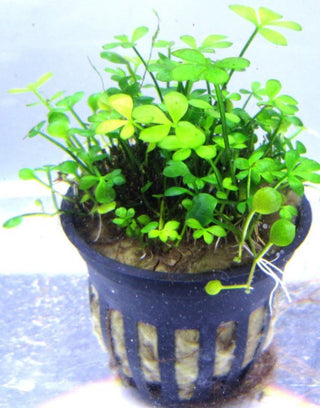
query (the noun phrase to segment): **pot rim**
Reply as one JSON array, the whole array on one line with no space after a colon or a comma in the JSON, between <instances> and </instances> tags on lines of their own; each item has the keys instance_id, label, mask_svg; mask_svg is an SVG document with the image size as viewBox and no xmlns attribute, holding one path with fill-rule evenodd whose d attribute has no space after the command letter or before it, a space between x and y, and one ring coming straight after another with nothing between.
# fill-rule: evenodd
<instances>
[{"instance_id":1,"label":"pot rim","mask_svg":"<svg viewBox=\"0 0 320 408\"><path fill-rule=\"evenodd\" d=\"M248 272L248 265L233 266L224 270L217 269L198 273L176 273L152 271L147 269L139 268L128 264L124 264L112 258L110 258L98 252L89 245L80 235L75 227L73 219L74 215L70 213L73 203L64 199L60 207L63 212L60 216L61 225L66 235L71 242L86 259L91 258L100 264L105 265L106 270L111 268L114 272L124 275L128 277L157 281L186 282L199 282L208 281L214 279L219 275L223 281L223 275L229 275L230 270L235 275L239 277L247 276ZM293 253L302 243L305 239L309 231L312 220L312 212L310 203L304 195L299 206L299 212L296 221L296 235L294 240L289 246L281 248L281 253L282 257L290 257ZM259 274L259 280L267 277L267 275L261 272ZM66 195L71 195L71 188Z\"/></svg>"}]
</instances>

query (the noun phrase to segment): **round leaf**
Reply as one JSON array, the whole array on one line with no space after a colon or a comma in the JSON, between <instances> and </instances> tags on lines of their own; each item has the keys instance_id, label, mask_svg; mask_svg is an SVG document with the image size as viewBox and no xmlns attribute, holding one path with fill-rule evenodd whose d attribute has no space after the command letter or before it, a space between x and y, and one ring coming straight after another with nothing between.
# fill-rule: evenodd
<instances>
[{"instance_id":1,"label":"round leaf","mask_svg":"<svg viewBox=\"0 0 320 408\"><path fill-rule=\"evenodd\" d=\"M171 125L157 125L147 128L143 129L140 134L139 139L145 142L152 143L158 143L162 141L169 133Z\"/></svg>"},{"instance_id":2,"label":"round leaf","mask_svg":"<svg viewBox=\"0 0 320 408\"><path fill-rule=\"evenodd\" d=\"M295 233L296 229L295 225L290 222L289 220L283 219L279 219L271 226L270 233L270 237L269 241L275 245L282 247L287 246L291 244L295 237Z\"/></svg>"},{"instance_id":3,"label":"round leaf","mask_svg":"<svg viewBox=\"0 0 320 408\"><path fill-rule=\"evenodd\" d=\"M21 224L23 220L23 216L18 216L11 218L3 223L3 227L9 229L9 228L13 228Z\"/></svg>"},{"instance_id":4,"label":"round leaf","mask_svg":"<svg viewBox=\"0 0 320 408\"><path fill-rule=\"evenodd\" d=\"M205 287L205 290L208 295L216 295L220 293L223 288L223 286L219 280L213 280L209 282L208 282Z\"/></svg>"},{"instance_id":5,"label":"round leaf","mask_svg":"<svg viewBox=\"0 0 320 408\"><path fill-rule=\"evenodd\" d=\"M173 55L185 61L194 63L199 64L204 64L206 60L206 59L202 53L197 50L186 48L187 49L182 49L174 51Z\"/></svg>"},{"instance_id":6,"label":"round leaf","mask_svg":"<svg viewBox=\"0 0 320 408\"><path fill-rule=\"evenodd\" d=\"M265 214L263 215L271 214L277 212L280 208L282 204L282 196L278 191L271 187L263 187L254 194L253 199L252 210L260 214Z\"/></svg>"},{"instance_id":7,"label":"round leaf","mask_svg":"<svg viewBox=\"0 0 320 408\"><path fill-rule=\"evenodd\" d=\"M37 178L33 169L28 168L24 168L19 171L19 177L23 180L36 180Z\"/></svg>"},{"instance_id":8,"label":"round leaf","mask_svg":"<svg viewBox=\"0 0 320 408\"><path fill-rule=\"evenodd\" d=\"M222 60L218 61L215 65L221 68L224 68L232 70L241 71L250 66L250 61L244 58L236 57L230 57Z\"/></svg>"},{"instance_id":9,"label":"round leaf","mask_svg":"<svg viewBox=\"0 0 320 408\"><path fill-rule=\"evenodd\" d=\"M117 95L113 95L108 99L109 103L112 107L114 109L119 113L128 119L132 118L131 117L133 106L133 102L132 98L128 95L124 94L115 94Z\"/></svg>"},{"instance_id":10,"label":"round leaf","mask_svg":"<svg viewBox=\"0 0 320 408\"><path fill-rule=\"evenodd\" d=\"M153 105L143 105L134 109L133 114L134 118L139 122L145 124L154 123L159 124L170 125L171 123L170 121L162 111L157 107Z\"/></svg>"},{"instance_id":11,"label":"round leaf","mask_svg":"<svg viewBox=\"0 0 320 408\"><path fill-rule=\"evenodd\" d=\"M178 123L180 119L184 116L187 111L188 107L188 101L186 97L180 93L178 92L171 92L166 95L165 94L164 100L169 113L174 122L174 123Z\"/></svg>"},{"instance_id":12,"label":"round leaf","mask_svg":"<svg viewBox=\"0 0 320 408\"><path fill-rule=\"evenodd\" d=\"M204 144L206 139L205 134L199 129L195 126L189 122L184 121L180 121L182 122L179 122L176 128L176 135L179 141L180 141L181 147L195 149Z\"/></svg>"}]
</instances>

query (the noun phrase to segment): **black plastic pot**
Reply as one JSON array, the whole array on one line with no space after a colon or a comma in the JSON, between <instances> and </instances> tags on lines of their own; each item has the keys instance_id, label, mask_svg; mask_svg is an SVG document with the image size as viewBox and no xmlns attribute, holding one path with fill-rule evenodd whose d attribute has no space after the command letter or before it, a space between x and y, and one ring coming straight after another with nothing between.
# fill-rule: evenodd
<instances>
[{"instance_id":1,"label":"black plastic pot","mask_svg":"<svg viewBox=\"0 0 320 408\"><path fill-rule=\"evenodd\" d=\"M208 296L204 290L206 283L213 279L219 279L225 285L245 282L248 275L248 267L238 267L231 270L208 272L200 274L170 274L139 269L122 264L95 251L80 237L74 225L72 216L64 213L61 217L63 229L70 240L77 248L88 265L90 280L99 302L99 312L101 332L105 343L113 356L121 377L137 388L140 393L151 401L168 406L185 402L206 401L215 397L214 393L228 393L240 380L262 353L270 324L269 299L274 286L274 280L258 269L255 274L253 285L254 289L249 295L240 290L225 290L215 296ZM196 378L191 381L191 395L187 398L181 394L176 374L177 368L177 333L192 330L199 348L193 354L197 360ZM159 380L150 383L142 367L141 347L138 328L141 322L152 328L157 340L155 346L158 360ZM236 334L232 340L233 348L230 369L219 376L214 375L214 365L217 358L216 342L219 329L227 322L231 322L236 329ZM282 269L306 236L311 225L311 211L309 202L303 198L297 221L297 234L293 243L281 251L281 257L273 264ZM258 331L258 335L251 345L251 355L244 366L244 361L247 356L249 326L252 314L259 309L264 311L262 327ZM121 318L123 340L126 350L126 363L117 348L115 336L112 332L110 317L111 311L118 311ZM64 200L62 210L70 210L70 203ZM125 363L129 365L129 369L124 369Z\"/></svg>"}]
</instances>

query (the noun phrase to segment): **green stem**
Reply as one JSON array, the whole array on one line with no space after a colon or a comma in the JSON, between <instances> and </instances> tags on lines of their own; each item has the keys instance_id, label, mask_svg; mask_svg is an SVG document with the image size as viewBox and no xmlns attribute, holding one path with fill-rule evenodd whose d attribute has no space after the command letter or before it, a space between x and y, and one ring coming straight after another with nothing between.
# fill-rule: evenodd
<instances>
[{"instance_id":1,"label":"green stem","mask_svg":"<svg viewBox=\"0 0 320 408\"><path fill-rule=\"evenodd\" d=\"M239 54L239 58L243 57L243 56L247 50L258 33L259 31L259 27L256 27L254 31ZM229 74L229 78L227 82L223 85L223 89L227 89L226 88L231 79L235 71L236 70L231 70Z\"/></svg>"},{"instance_id":2,"label":"green stem","mask_svg":"<svg viewBox=\"0 0 320 408\"><path fill-rule=\"evenodd\" d=\"M248 172L247 187L247 198L248 200L250 196L251 186L251 171L252 171L250 167Z\"/></svg>"},{"instance_id":3,"label":"green stem","mask_svg":"<svg viewBox=\"0 0 320 408\"><path fill-rule=\"evenodd\" d=\"M43 105L47 107L48 110L51 110L52 108L48 101L44 98L42 96L37 90L38 89L32 89L33 93L36 95Z\"/></svg>"},{"instance_id":4,"label":"green stem","mask_svg":"<svg viewBox=\"0 0 320 408\"><path fill-rule=\"evenodd\" d=\"M251 93L245 102L242 108L242 110L245 110L253 95L253 93Z\"/></svg>"},{"instance_id":5,"label":"green stem","mask_svg":"<svg viewBox=\"0 0 320 408\"><path fill-rule=\"evenodd\" d=\"M58 213L59 211L59 206L57 200L57 199L53 185L53 183L52 178L50 170L47 170L47 176L49 184L49 186L51 193L52 201L55 208Z\"/></svg>"},{"instance_id":6,"label":"green stem","mask_svg":"<svg viewBox=\"0 0 320 408\"><path fill-rule=\"evenodd\" d=\"M233 164L233 157L229 142L227 124L226 120L225 109L222 92L219 85L215 83L215 90L217 98L219 113L220 111L220 116L221 120L222 130L225 146L225 153L226 153L229 164L230 173L232 181L235 186L237 185L237 181L235 175Z\"/></svg>"},{"instance_id":7,"label":"green stem","mask_svg":"<svg viewBox=\"0 0 320 408\"><path fill-rule=\"evenodd\" d=\"M213 161L214 160L210 159L208 161L217 179L218 185L220 190L224 190L222 183L222 178L220 173Z\"/></svg>"},{"instance_id":8,"label":"green stem","mask_svg":"<svg viewBox=\"0 0 320 408\"><path fill-rule=\"evenodd\" d=\"M271 247L273 245L270 241L263 250L254 258L249 275L246 286L246 292L249 293L250 293L250 289L256 267L256 266L258 263L268 251Z\"/></svg>"},{"instance_id":9,"label":"green stem","mask_svg":"<svg viewBox=\"0 0 320 408\"><path fill-rule=\"evenodd\" d=\"M155 86L159 97L161 102L163 102L164 101L162 93L158 83L153 73L149 71L148 66L148 65L138 50L134 45L133 47L132 47L137 56L139 57L144 66L148 72Z\"/></svg>"},{"instance_id":10,"label":"green stem","mask_svg":"<svg viewBox=\"0 0 320 408\"><path fill-rule=\"evenodd\" d=\"M39 134L47 140L49 141L65 152L70 156L86 171L90 173L89 168L79 160L77 156L73 154L70 150L65 147L65 146L58 142L54 139L42 132L39 132Z\"/></svg>"},{"instance_id":11,"label":"green stem","mask_svg":"<svg viewBox=\"0 0 320 408\"><path fill-rule=\"evenodd\" d=\"M246 238L250 224L255 213L254 211L251 211L248 216L245 223L242 234L241 240L239 244L238 257L236 258L235 259L236 262L240 263L242 258L242 254L243 248Z\"/></svg>"},{"instance_id":12,"label":"green stem","mask_svg":"<svg viewBox=\"0 0 320 408\"><path fill-rule=\"evenodd\" d=\"M79 124L85 129L87 129L87 125L83 122L79 116L72 107L68 108L70 109L70 111Z\"/></svg>"}]
</instances>

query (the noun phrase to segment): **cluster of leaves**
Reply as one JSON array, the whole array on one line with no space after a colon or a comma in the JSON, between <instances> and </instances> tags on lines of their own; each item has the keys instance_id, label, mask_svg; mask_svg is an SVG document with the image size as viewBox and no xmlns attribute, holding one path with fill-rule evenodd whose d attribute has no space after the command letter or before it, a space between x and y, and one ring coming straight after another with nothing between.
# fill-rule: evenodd
<instances>
[{"instance_id":1,"label":"cluster of leaves","mask_svg":"<svg viewBox=\"0 0 320 408\"><path fill-rule=\"evenodd\" d=\"M206 37L199 45L191 35L181 36L183 47L176 47L173 41L158 40L159 26L152 38L150 55L144 59L137 47L137 42L148 34L148 27L137 27L131 36L121 35L114 37L114 41L103 46L102 58L112 64L105 70L117 85L89 96L87 101L92 113L84 120L80 118L75 107L84 97L83 91L66 97L60 93L47 100L39 89L52 75L47 74L25 88L11 90L11 93L32 92L48 110L47 119L36 125L28 134L30 138L41 136L64 151L70 157L61 164L34 169L21 169L20 176L24 179L34 179L51 189L56 209L55 213L59 213L53 173L58 173L58 178L77 188L77 204L81 213L98 217L117 226L147 245L156 242L166 246L179 245L182 240L202 240L209 245L223 239L239 243L239 252L234 261L241 262L243 246L247 241L255 257L254 265L271 245L286 246L293 240L295 232L292 220L297 211L285 202L285 193L289 188L302 197L305 182L320 183L319 163L304 156L306 152L305 146L294 138L305 128L297 115L298 103L293 97L281 93L282 86L279 80L271 79L264 84L254 81L250 89L230 90L230 80L234 73L245 71L251 62L243 56L258 33L270 42L279 45L287 45L287 40L277 29L302 30L298 23L283 20L280 14L262 7L257 11L247 6L231 5L230 9L254 25L254 30L239 55L218 59L215 55L217 50L231 47L232 43L223 35L213 34ZM279 213L280 218L271 228L270 238L265 248L258 253L255 241L255 227L264 214ZM24 216L19 216L7 221L7 227L19 224ZM244 286L248 291L252 279L251 275ZM115 48L124 49L123 53L115 52ZM46 182L41 176L41 172L46 174ZM158 49L157 58L151 56Z\"/></svg>"}]
</instances>

